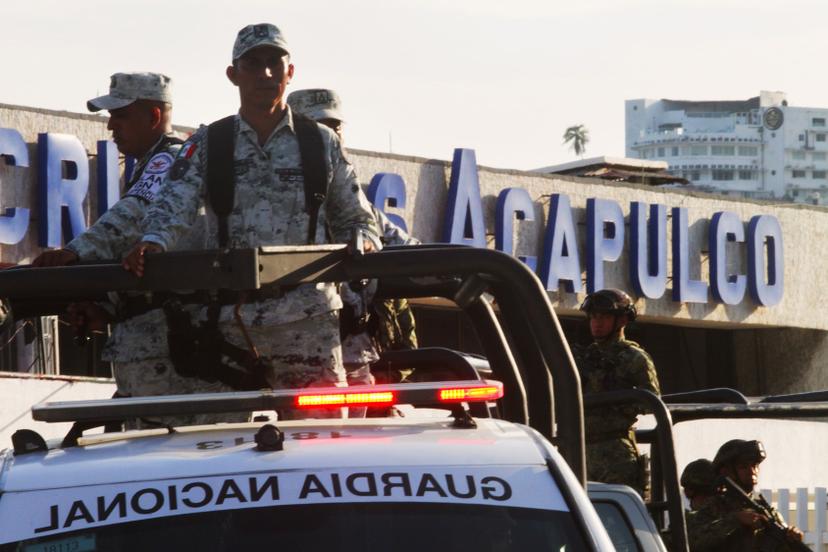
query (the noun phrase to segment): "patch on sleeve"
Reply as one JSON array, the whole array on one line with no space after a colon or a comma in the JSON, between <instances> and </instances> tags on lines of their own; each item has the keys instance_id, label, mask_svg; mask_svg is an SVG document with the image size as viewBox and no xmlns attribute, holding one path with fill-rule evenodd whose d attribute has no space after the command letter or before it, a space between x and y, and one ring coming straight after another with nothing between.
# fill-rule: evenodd
<instances>
[{"instance_id":1,"label":"patch on sleeve","mask_svg":"<svg viewBox=\"0 0 828 552\"><path fill-rule=\"evenodd\" d=\"M127 192L126 196L136 197L150 203L154 201L159 189L165 178L165 176L173 164L173 157L169 153L163 152L152 157L147 163L140 178Z\"/></svg>"},{"instance_id":2,"label":"patch on sleeve","mask_svg":"<svg viewBox=\"0 0 828 552\"><path fill-rule=\"evenodd\" d=\"M179 180L186 174L189 169L191 164L188 159L179 157L173 165L169 176L172 181Z\"/></svg>"},{"instance_id":3,"label":"patch on sleeve","mask_svg":"<svg viewBox=\"0 0 828 552\"><path fill-rule=\"evenodd\" d=\"M144 175L151 174L156 175L160 174L161 175L165 174L169 169L173 163L173 159L172 155L166 152L155 154L148 162L144 170Z\"/></svg>"},{"instance_id":4,"label":"patch on sleeve","mask_svg":"<svg viewBox=\"0 0 828 552\"><path fill-rule=\"evenodd\" d=\"M183 145L178 155L178 159L190 159L195 154L197 147L196 142L190 141Z\"/></svg>"}]
</instances>

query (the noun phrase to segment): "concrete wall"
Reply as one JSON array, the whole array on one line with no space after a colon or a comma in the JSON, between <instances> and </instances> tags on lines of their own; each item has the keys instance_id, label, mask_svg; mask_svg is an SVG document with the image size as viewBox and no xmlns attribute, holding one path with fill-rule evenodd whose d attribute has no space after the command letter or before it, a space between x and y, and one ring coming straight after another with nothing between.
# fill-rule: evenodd
<instances>
[{"instance_id":1,"label":"concrete wall","mask_svg":"<svg viewBox=\"0 0 828 552\"><path fill-rule=\"evenodd\" d=\"M688 208L690 224L690 248L698 256L691 264L691 277L705 279L709 270L707 248L709 219L716 211L733 211L746 224L754 215L769 214L777 217L781 223L785 245L785 294L781 303L770 308L755 305L748 299L735 306L709 304L678 304L672 301L668 292L659 300L639 299L637 306L644 319L696 325L720 324L731 327L760 326L785 326L828 330L828 317L810 308L818 291L814 284L814 276L828 270L828 260L819 254L828 234L828 210L786 204L782 205L624 183L610 183L601 180L480 168L479 176L487 233L491 242L494 231L494 206L498 192L507 187L520 187L526 189L535 202L535 221L519 221L516 234L517 254L539 254L544 232L550 193L567 193L573 206L579 231L584 231L585 200L595 197L617 201L627 214L631 200ZM407 184L408 200L404 209L387 211L399 213L406 219L413 234L424 241L438 241L441 236L450 169L446 162L357 151L350 156L360 174L367 182L374 173L382 171L400 174ZM626 255L617 263L605 263L606 286L630 289L628 277L629 267ZM574 313L583 296L553 291L549 295L562 313ZM746 263L744 250L734 249L734 265L744 267ZM585 257L583 238L578 246L582 261Z\"/></svg>"}]
</instances>

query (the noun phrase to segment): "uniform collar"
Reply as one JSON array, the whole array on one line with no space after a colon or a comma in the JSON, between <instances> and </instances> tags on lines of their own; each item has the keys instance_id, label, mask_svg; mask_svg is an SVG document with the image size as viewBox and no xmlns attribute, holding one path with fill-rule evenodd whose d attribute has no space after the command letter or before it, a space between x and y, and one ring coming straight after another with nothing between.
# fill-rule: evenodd
<instances>
[{"instance_id":1,"label":"uniform collar","mask_svg":"<svg viewBox=\"0 0 828 552\"><path fill-rule=\"evenodd\" d=\"M147 151L138 161L139 165L149 160L156 152L161 143L168 137L173 136L170 134L162 134L158 139Z\"/></svg>"},{"instance_id":2,"label":"uniform collar","mask_svg":"<svg viewBox=\"0 0 828 552\"><path fill-rule=\"evenodd\" d=\"M289 106L286 106L286 113L265 141L265 146L284 128L288 128L295 133L292 111ZM239 133L242 134L247 135L252 142L258 145L258 138L256 132L248 122L242 117L240 113L237 113L238 127Z\"/></svg>"}]
</instances>

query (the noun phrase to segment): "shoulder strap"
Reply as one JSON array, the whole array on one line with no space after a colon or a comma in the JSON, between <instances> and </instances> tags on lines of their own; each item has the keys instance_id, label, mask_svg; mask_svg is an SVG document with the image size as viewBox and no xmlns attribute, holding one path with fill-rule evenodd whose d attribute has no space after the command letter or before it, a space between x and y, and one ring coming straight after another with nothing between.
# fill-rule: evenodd
<instances>
[{"instance_id":1,"label":"shoulder strap","mask_svg":"<svg viewBox=\"0 0 828 552\"><path fill-rule=\"evenodd\" d=\"M325 148L317 122L293 111L293 121L299 145L304 179L305 205L309 218L307 240L307 244L313 244L315 239L319 208L325 200L328 185L327 168L325 161Z\"/></svg>"},{"instance_id":2,"label":"shoulder strap","mask_svg":"<svg viewBox=\"0 0 828 552\"><path fill-rule=\"evenodd\" d=\"M235 114L208 124L207 135L207 193L209 205L218 218L218 235L219 247L225 248L229 241L228 217L234 206L235 185L234 166Z\"/></svg>"}]
</instances>

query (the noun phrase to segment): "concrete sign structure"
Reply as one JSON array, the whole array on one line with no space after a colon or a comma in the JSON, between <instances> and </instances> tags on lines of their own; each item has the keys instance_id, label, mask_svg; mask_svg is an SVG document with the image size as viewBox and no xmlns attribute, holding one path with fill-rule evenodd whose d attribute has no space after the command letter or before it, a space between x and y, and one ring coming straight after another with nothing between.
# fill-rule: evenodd
<instances>
[{"instance_id":1,"label":"concrete sign structure","mask_svg":"<svg viewBox=\"0 0 828 552\"><path fill-rule=\"evenodd\" d=\"M814 252L828 228L828 213L824 209L774 204L634 184L478 167L473 150L457 148L450 163L398 155L352 150L349 156L371 200L399 224L424 242L448 242L495 248L516 255L536 271L561 315L575 314L586 292L606 287L619 287L635 294L642 322L705 328L785 328L817 331L821 338L807 340L812 354L821 352L828 319L811 305L819 304L813 276L828 272L828 259ZM46 246L58 246L90 224L115 199L117 158L107 135L104 118L0 105L0 173L0 262L27 262ZM812 370L811 375L822 381L826 377Z\"/></svg>"}]
</instances>

